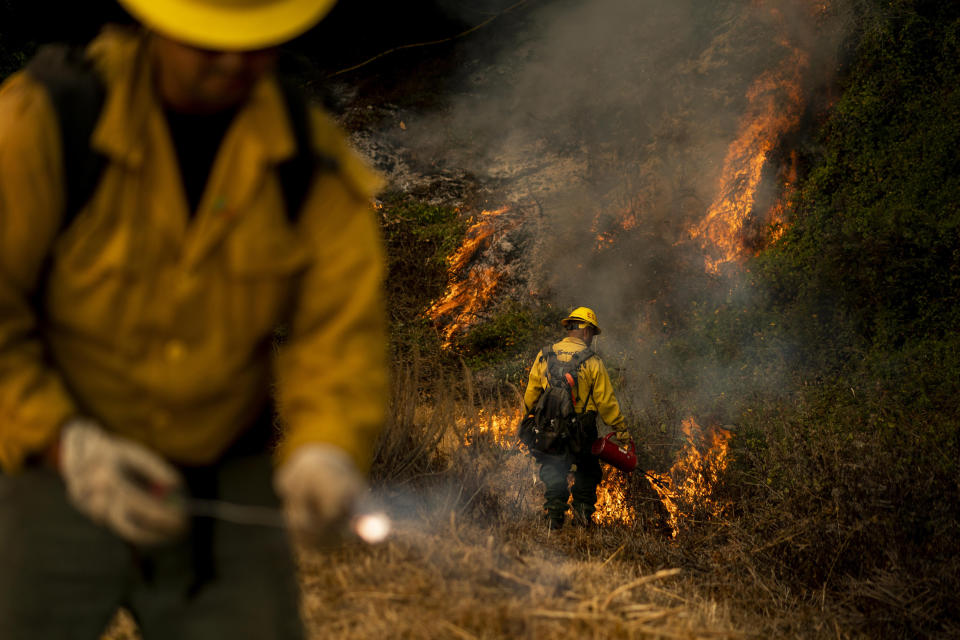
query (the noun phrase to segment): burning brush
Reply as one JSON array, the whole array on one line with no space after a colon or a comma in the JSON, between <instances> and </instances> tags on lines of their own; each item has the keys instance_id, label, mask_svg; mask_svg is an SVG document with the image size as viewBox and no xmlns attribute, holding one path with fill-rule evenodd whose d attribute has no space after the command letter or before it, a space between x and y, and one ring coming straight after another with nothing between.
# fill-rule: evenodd
<instances>
[{"instance_id":1,"label":"burning brush","mask_svg":"<svg viewBox=\"0 0 960 640\"><path fill-rule=\"evenodd\" d=\"M716 497L715 492L729 463L729 442L733 433L716 425L703 430L691 416L682 422L686 445L668 472L645 471L644 475L662 505L667 525L673 538L678 535L681 521L699 512L715 517L721 516L730 504ZM611 433L595 442L592 452L611 466L605 470L603 479L598 489L598 501L594 519L599 524L634 524L637 519L637 511L631 503L629 474L638 466L634 443L619 446L611 438Z\"/></svg>"},{"instance_id":2,"label":"burning brush","mask_svg":"<svg viewBox=\"0 0 960 640\"><path fill-rule=\"evenodd\" d=\"M670 470L665 475L649 470L646 475L668 513L668 523L675 538L679 532L680 523L683 518L691 517L696 512L704 512L713 517L720 517L729 506L729 502L717 498L714 493L730 461L729 442L732 437L731 431L718 426L712 426L706 429L701 428L692 416L683 421L683 429L687 443Z\"/></svg>"}]
</instances>

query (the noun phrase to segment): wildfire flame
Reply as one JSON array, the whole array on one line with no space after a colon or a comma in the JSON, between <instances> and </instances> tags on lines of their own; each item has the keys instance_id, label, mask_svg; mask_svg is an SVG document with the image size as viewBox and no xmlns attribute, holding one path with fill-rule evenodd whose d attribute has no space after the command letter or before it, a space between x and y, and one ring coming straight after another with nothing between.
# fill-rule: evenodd
<instances>
[{"instance_id":1,"label":"wildfire flame","mask_svg":"<svg viewBox=\"0 0 960 640\"><path fill-rule=\"evenodd\" d=\"M714 492L729 462L729 441L732 436L731 431L713 425L704 431L691 416L682 422L687 444L670 470L664 474L648 471L647 476L651 485L658 494L669 515L668 522L674 538L678 535L681 518L693 516L696 512L705 513L712 516L721 516L730 503L714 496Z\"/></svg>"},{"instance_id":2,"label":"wildfire flame","mask_svg":"<svg viewBox=\"0 0 960 640\"><path fill-rule=\"evenodd\" d=\"M497 412L488 411L482 408L470 422L475 425L477 435L489 434L494 443L504 448L510 448L514 446L523 447L518 441L516 435L517 426L522 418L520 409ZM468 433L465 437L464 445L472 445L473 435ZM457 423L464 427L469 422L464 418L460 418Z\"/></svg>"},{"instance_id":3,"label":"wildfire flame","mask_svg":"<svg viewBox=\"0 0 960 640\"><path fill-rule=\"evenodd\" d=\"M506 207L491 211L483 211L477 220L467 231L464 242L448 260L448 272L450 283L443 297L433 303L426 313L435 323L445 316L454 317L441 331L445 347L449 347L455 334L467 326L492 297L499 283L500 275L494 266L477 266L466 270L477 253L484 248L495 233L508 230L513 227L495 223L496 219L509 209Z\"/></svg>"},{"instance_id":4,"label":"wildfire flame","mask_svg":"<svg viewBox=\"0 0 960 640\"><path fill-rule=\"evenodd\" d=\"M804 101L801 84L809 63L809 54L796 47L791 47L785 40L780 43L791 51L777 67L760 75L747 92L748 111L741 123L737 136L728 149L720 177L718 195L709 208L704 220L690 232L694 239L698 239L704 248L713 247L719 256L705 259L708 270L717 272L720 265L737 260L742 254L741 232L748 217L753 209L754 201L768 155L775 147L782 136L797 125L801 117Z\"/></svg>"},{"instance_id":5,"label":"wildfire flame","mask_svg":"<svg viewBox=\"0 0 960 640\"><path fill-rule=\"evenodd\" d=\"M591 229L595 236L596 243L595 248L598 252L609 249L615 245L617 240L617 234L621 231L630 231L639 225L639 219L637 211L635 207L622 207L612 213L612 217L616 220L616 224L614 228L602 232L599 227L603 221L607 219L607 215L602 212L595 215Z\"/></svg>"},{"instance_id":6,"label":"wildfire flame","mask_svg":"<svg viewBox=\"0 0 960 640\"><path fill-rule=\"evenodd\" d=\"M800 121L805 104L803 85L811 67L808 53L790 41L786 35L780 35L775 42L787 52L777 65L759 75L746 92L747 107L724 159L714 198L701 221L688 230L689 236L700 244L705 253L705 265L708 271L716 273L721 265L739 260L751 251L777 239L783 230L785 204L795 188L797 159L796 154L791 154L789 167L778 167L777 183L782 187L781 200L764 211L753 211L757 205L757 193L764 179L764 170L771 160L770 156L785 135L796 128ZM635 195L631 205L612 211L600 211L595 215L591 229L595 238L595 251L602 252L616 246L619 233L639 226L637 204L656 199L656 189L648 188ZM824 17L831 11L832 0L796 0L815 20ZM780 34L788 34L787 19L777 6L769 8L771 16L781 25ZM771 228L760 235L748 233L750 217L755 213L758 221ZM767 4L766 0L753 0L760 8Z\"/></svg>"},{"instance_id":7,"label":"wildfire flame","mask_svg":"<svg viewBox=\"0 0 960 640\"><path fill-rule=\"evenodd\" d=\"M627 475L615 468L607 466L604 471L603 479L597 490L598 499L596 505L596 510L593 516L594 522L598 524L620 524L631 525L636 521L636 510L633 505L628 502L628 495L629 479Z\"/></svg>"},{"instance_id":8,"label":"wildfire flame","mask_svg":"<svg viewBox=\"0 0 960 640\"><path fill-rule=\"evenodd\" d=\"M682 422L682 427L687 443L668 473L647 472L646 476L668 513L668 522L674 538L678 535L682 519L700 515L720 517L731 504L713 494L729 463L729 443L732 433L716 425L703 430L691 416ZM611 466L604 465L603 479L598 487L596 509L592 519L599 525L623 524L632 526L638 519L637 509L631 498L630 476ZM472 425L475 431L461 432L463 446L474 446L478 437L488 434L492 443L505 449L526 449L516 438L516 428L522 415L520 409L492 411L481 407L469 420L465 417L458 418L457 423L462 429Z\"/></svg>"}]
</instances>

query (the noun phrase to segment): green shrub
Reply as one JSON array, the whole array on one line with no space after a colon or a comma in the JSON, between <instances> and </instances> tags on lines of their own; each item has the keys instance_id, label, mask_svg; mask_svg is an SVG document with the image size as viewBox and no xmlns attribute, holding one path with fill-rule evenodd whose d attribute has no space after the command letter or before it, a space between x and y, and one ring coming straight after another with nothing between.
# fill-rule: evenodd
<instances>
[{"instance_id":1,"label":"green shrub","mask_svg":"<svg viewBox=\"0 0 960 640\"><path fill-rule=\"evenodd\" d=\"M492 365L516 358L529 351L534 347L539 348L558 337L559 323L563 316L561 311L550 306L530 302L525 304L512 300L508 300L493 308L487 317L455 340L454 347L466 360L467 364L474 369Z\"/></svg>"},{"instance_id":2,"label":"green shrub","mask_svg":"<svg viewBox=\"0 0 960 640\"><path fill-rule=\"evenodd\" d=\"M796 392L755 394L752 403L733 407L742 430L736 440L741 514L760 544L758 560L799 589L841 591L871 636L913 636L942 633L958 624L960 539L960 245L960 4L896 0L880 4L876 19L866 25L841 96L824 125L795 203L791 224L780 241L749 265L761 307L740 314L734 305L699 323L700 339L713 349L718 362L758 364L761 374L775 379L786 371Z\"/></svg>"},{"instance_id":3,"label":"green shrub","mask_svg":"<svg viewBox=\"0 0 960 640\"><path fill-rule=\"evenodd\" d=\"M425 314L431 303L443 294L448 281L447 260L463 240L467 225L455 208L429 205L401 194L389 194L384 197L381 212L381 223L388 254L387 301L391 332L391 340L395 353L399 355L408 354L412 347L434 357L440 357L440 339L434 327Z\"/></svg>"}]
</instances>

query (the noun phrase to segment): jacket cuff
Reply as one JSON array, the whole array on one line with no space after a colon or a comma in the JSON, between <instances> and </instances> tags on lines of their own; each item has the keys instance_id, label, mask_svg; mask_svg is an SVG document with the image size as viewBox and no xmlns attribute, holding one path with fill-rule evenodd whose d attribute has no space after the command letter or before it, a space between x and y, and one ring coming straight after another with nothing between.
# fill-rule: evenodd
<instances>
[{"instance_id":1,"label":"jacket cuff","mask_svg":"<svg viewBox=\"0 0 960 640\"><path fill-rule=\"evenodd\" d=\"M31 458L44 458L58 438L62 425L77 414L76 407L67 398L56 401L45 399L42 404L23 409L8 418L15 429L0 438L0 465L5 473L14 474L20 471Z\"/></svg>"},{"instance_id":2,"label":"jacket cuff","mask_svg":"<svg viewBox=\"0 0 960 640\"><path fill-rule=\"evenodd\" d=\"M275 452L275 465L279 466L286 462L294 452L302 446L314 443L321 443L335 446L343 450L351 459L361 473L367 474L372 463L373 451L369 443L377 439L375 435L368 438L355 436L355 434L364 434L363 430L358 429L352 432L348 429L342 429L339 433L331 434L326 428L322 434L308 428L298 428L283 437Z\"/></svg>"}]
</instances>

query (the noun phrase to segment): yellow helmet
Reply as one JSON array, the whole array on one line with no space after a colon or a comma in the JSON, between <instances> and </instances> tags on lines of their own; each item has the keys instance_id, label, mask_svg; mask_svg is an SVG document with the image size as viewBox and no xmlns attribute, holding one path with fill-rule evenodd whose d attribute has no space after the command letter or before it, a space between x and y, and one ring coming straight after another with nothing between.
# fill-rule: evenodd
<instances>
[{"instance_id":1,"label":"yellow helmet","mask_svg":"<svg viewBox=\"0 0 960 640\"><path fill-rule=\"evenodd\" d=\"M560 322L566 328L585 328L586 325L592 326L595 330L596 334L600 334L601 330L598 323L596 315L592 309L585 307L578 307L571 312L568 316ZM579 326L571 327L575 322Z\"/></svg>"},{"instance_id":2,"label":"yellow helmet","mask_svg":"<svg viewBox=\"0 0 960 640\"><path fill-rule=\"evenodd\" d=\"M147 27L174 40L198 47L224 51L261 49L280 44L302 34L320 21L335 4L336 0L118 0L130 13Z\"/></svg>"}]
</instances>

